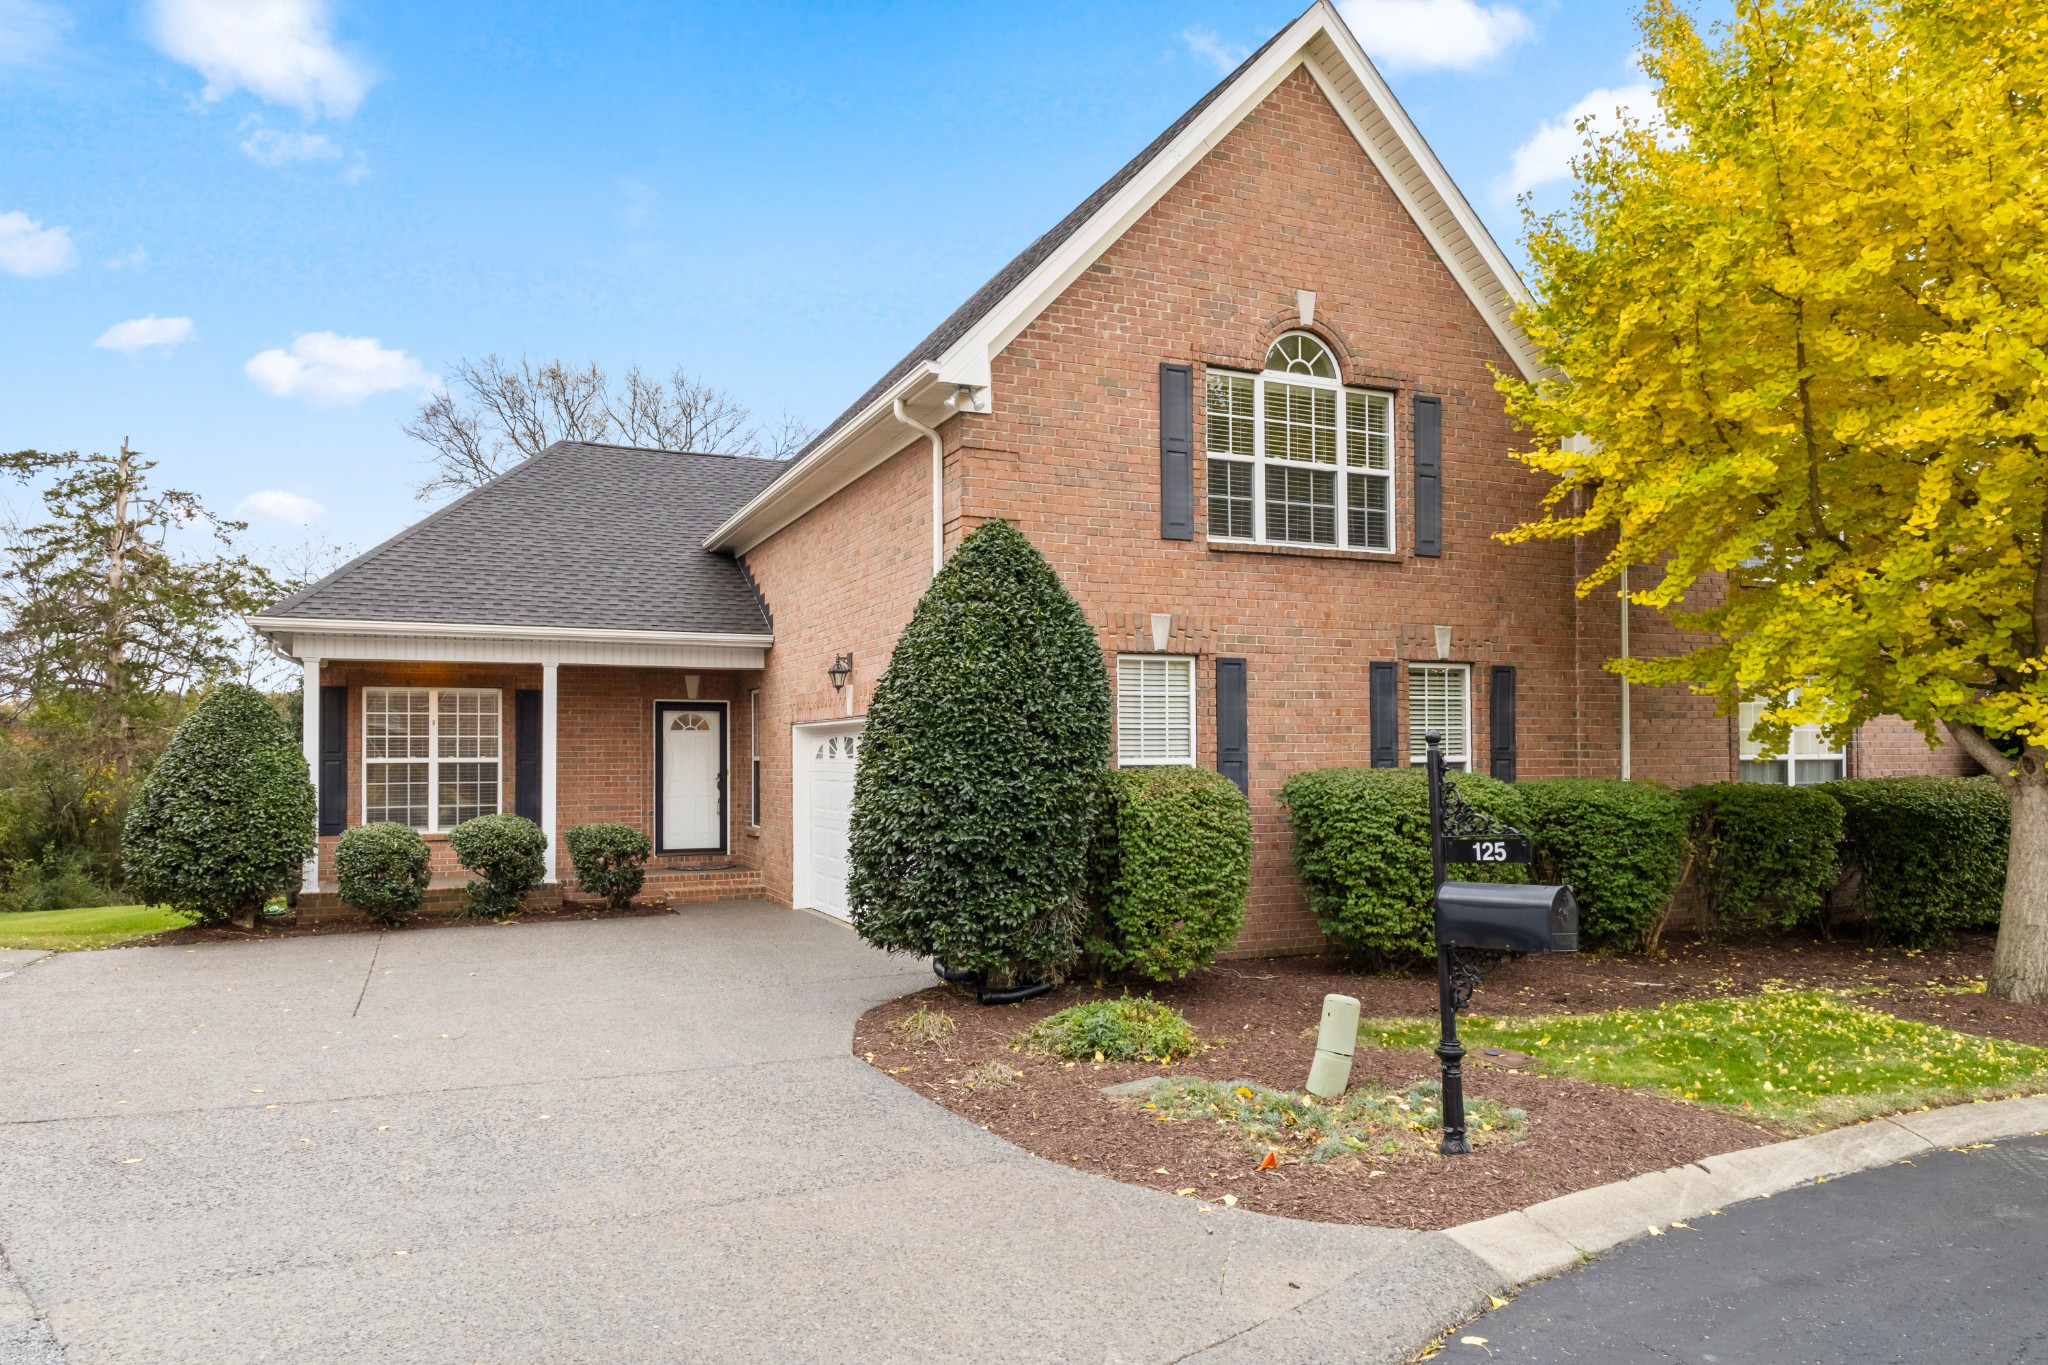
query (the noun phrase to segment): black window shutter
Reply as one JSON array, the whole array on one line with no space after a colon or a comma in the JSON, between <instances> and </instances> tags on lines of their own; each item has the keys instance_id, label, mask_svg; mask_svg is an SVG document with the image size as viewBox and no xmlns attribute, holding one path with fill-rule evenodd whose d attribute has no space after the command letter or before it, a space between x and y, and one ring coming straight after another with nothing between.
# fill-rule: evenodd
<instances>
[{"instance_id":1,"label":"black window shutter","mask_svg":"<svg viewBox=\"0 0 2048 1365\"><path fill-rule=\"evenodd\" d=\"M1417 396L1414 401L1414 489L1415 555L1439 557L1442 552L1442 467L1441 398Z\"/></svg>"},{"instance_id":2,"label":"black window shutter","mask_svg":"<svg viewBox=\"0 0 2048 1365\"><path fill-rule=\"evenodd\" d=\"M1248 758L1248 717L1246 660L1242 658L1220 658L1216 660L1217 756L1217 771L1231 780L1248 796L1249 765Z\"/></svg>"},{"instance_id":3,"label":"black window shutter","mask_svg":"<svg viewBox=\"0 0 2048 1365\"><path fill-rule=\"evenodd\" d=\"M1372 662L1369 671L1370 686L1369 691L1370 765L1376 768L1398 767L1398 726L1399 722L1397 665L1393 662Z\"/></svg>"},{"instance_id":4,"label":"black window shutter","mask_svg":"<svg viewBox=\"0 0 2048 1365\"><path fill-rule=\"evenodd\" d=\"M542 692L537 689L520 689L515 692L515 814L537 823L541 822L542 706Z\"/></svg>"},{"instance_id":5,"label":"black window shutter","mask_svg":"<svg viewBox=\"0 0 2048 1365\"><path fill-rule=\"evenodd\" d=\"M323 685L318 688L319 721L318 834L336 835L345 831L348 787L347 762L347 707L348 688L344 685Z\"/></svg>"},{"instance_id":6,"label":"black window shutter","mask_svg":"<svg viewBox=\"0 0 2048 1365\"><path fill-rule=\"evenodd\" d=\"M1194 530L1192 452L1193 421L1192 398L1192 366L1164 364L1160 366L1161 447L1160 452L1160 534L1163 539L1192 540Z\"/></svg>"},{"instance_id":7,"label":"black window shutter","mask_svg":"<svg viewBox=\"0 0 2048 1365\"><path fill-rule=\"evenodd\" d=\"M1516 780L1516 669L1511 666L1496 666L1491 669L1489 731L1491 755L1491 776L1498 780L1512 782Z\"/></svg>"}]
</instances>

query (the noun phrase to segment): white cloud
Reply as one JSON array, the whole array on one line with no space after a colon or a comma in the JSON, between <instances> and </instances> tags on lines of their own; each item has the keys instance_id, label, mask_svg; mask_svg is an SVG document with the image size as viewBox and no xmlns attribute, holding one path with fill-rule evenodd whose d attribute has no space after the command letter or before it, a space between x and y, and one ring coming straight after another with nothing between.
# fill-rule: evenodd
<instances>
[{"instance_id":1,"label":"white cloud","mask_svg":"<svg viewBox=\"0 0 2048 1365\"><path fill-rule=\"evenodd\" d=\"M294 525L304 525L324 515L326 509L316 501L285 490L259 490L245 497L235 508L236 515L245 518Z\"/></svg>"},{"instance_id":2,"label":"white cloud","mask_svg":"<svg viewBox=\"0 0 2048 1365\"><path fill-rule=\"evenodd\" d=\"M61 226L48 228L19 211L0 213L0 271L31 278L53 275L68 269L76 263L76 252L67 229Z\"/></svg>"},{"instance_id":3,"label":"white cloud","mask_svg":"<svg viewBox=\"0 0 2048 1365\"><path fill-rule=\"evenodd\" d=\"M1373 60L1390 67L1469 69L1483 64L1533 34L1533 25L1521 10L1510 4L1481 5L1472 0L1339 0L1339 10Z\"/></svg>"},{"instance_id":4,"label":"white cloud","mask_svg":"<svg viewBox=\"0 0 2048 1365\"><path fill-rule=\"evenodd\" d=\"M107 259L104 266L109 269L128 269L141 270L148 264L149 255L146 249L138 247L123 254Z\"/></svg>"},{"instance_id":5,"label":"white cloud","mask_svg":"<svg viewBox=\"0 0 2048 1365\"><path fill-rule=\"evenodd\" d=\"M240 149L253 160L262 165L274 167L296 162L333 160L342 157L342 150L326 134L305 132L286 132L259 126L240 145Z\"/></svg>"},{"instance_id":6,"label":"white cloud","mask_svg":"<svg viewBox=\"0 0 2048 1365\"><path fill-rule=\"evenodd\" d=\"M1212 66L1221 74L1227 74L1236 69L1250 52L1245 46L1225 42L1212 30L1200 27L1190 27L1182 32L1180 37L1194 57Z\"/></svg>"},{"instance_id":7,"label":"white cloud","mask_svg":"<svg viewBox=\"0 0 2048 1365\"><path fill-rule=\"evenodd\" d=\"M0 65L21 65L35 62L56 51L61 45L64 33L71 27L71 18L65 10L41 0L0 0Z\"/></svg>"},{"instance_id":8,"label":"white cloud","mask_svg":"<svg viewBox=\"0 0 2048 1365\"><path fill-rule=\"evenodd\" d=\"M194 325L189 317L159 318L151 314L143 317L118 323L108 328L93 344L97 348L116 350L132 356L152 347L173 347L191 338Z\"/></svg>"},{"instance_id":9,"label":"white cloud","mask_svg":"<svg viewBox=\"0 0 2048 1365\"><path fill-rule=\"evenodd\" d=\"M1512 198L1530 190L1572 177L1570 159L1585 149L1585 137L1578 129L1579 121L1590 118L1592 133L1609 133L1618 129L1617 110L1637 119L1656 120L1657 112L1654 94L1647 84L1636 83L1621 87L1595 89L1554 120L1547 121L1514 152L1511 169L1499 187L1504 197Z\"/></svg>"},{"instance_id":10,"label":"white cloud","mask_svg":"<svg viewBox=\"0 0 2048 1365\"><path fill-rule=\"evenodd\" d=\"M438 388L438 378L425 372L417 359L401 349L384 348L373 338L343 337L329 330L297 335L290 349L272 348L250 358L243 370L256 385L276 397L303 397L320 404L352 404L378 393L396 390Z\"/></svg>"},{"instance_id":11,"label":"white cloud","mask_svg":"<svg viewBox=\"0 0 2048 1365\"><path fill-rule=\"evenodd\" d=\"M151 26L154 43L164 54L199 71L207 80L203 98L216 102L242 88L268 102L290 106L309 116L347 117L353 112L374 79L365 66L335 45L325 0L152 0Z\"/></svg>"}]
</instances>

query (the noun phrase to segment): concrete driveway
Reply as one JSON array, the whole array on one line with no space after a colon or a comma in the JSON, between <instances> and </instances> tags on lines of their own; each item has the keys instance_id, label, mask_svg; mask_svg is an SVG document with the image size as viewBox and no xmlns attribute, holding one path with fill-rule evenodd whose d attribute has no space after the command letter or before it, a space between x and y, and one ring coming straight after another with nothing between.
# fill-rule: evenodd
<instances>
[{"instance_id":1,"label":"concrete driveway","mask_svg":"<svg viewBox=\"0 0 2048 1365\"><path fill-rule=\"evenodd\" d=\"M46 957L0 978L0 1362L35 1362L862 1360L1174 1361L1399 1360L1438 1326L1481 1307L1495 1274L1442 1236L1289 1222L1125 1187L1043 1162L909 1093L847 1053L861 1011L930 980L925 966L871 952L843 927L802 912L730 904L644 919L306 938L248 945L120 950Z\"/></svg>"}]
</instances>

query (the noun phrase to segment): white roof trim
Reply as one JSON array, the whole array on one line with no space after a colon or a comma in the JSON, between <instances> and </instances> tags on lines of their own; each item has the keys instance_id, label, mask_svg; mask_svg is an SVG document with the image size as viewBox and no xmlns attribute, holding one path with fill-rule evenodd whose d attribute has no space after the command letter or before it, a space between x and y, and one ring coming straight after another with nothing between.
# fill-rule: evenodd
<instances>
[{"instance_id":1,"label":"white roof trim","mask_svg":"<svg viewBox=\"0 0 2048 1365\"><path fill-rule=\"evenodd\" d=\"M993 359L1294 71L1306 67L1522 374L1534 378L1542 371L1534 349L1512 319L1513 307L1530 297L1513 266L1422 136L1329 0L1316 0L1263 54L1088 220L940 356L919 366L723 523L703 543L705 548L748 551L908 443L909 433L896 440L876 414L893 414L893 400L967 385L984 395L976 410L988 411Z\"/></svg>"},{"instance_id":2,"label":"white roof trim","mask_svg":"<svg viewBox=\"0 0 2048 1365\"><path fill-rule=\"evenodd\" d=\"M266 635L281 633L333 635L426 636L608 644L694 645L762 649L774 643L772 634L741 634L478 624L255 616L245 618L252 629Z\"/></svg>"}]
</instances>

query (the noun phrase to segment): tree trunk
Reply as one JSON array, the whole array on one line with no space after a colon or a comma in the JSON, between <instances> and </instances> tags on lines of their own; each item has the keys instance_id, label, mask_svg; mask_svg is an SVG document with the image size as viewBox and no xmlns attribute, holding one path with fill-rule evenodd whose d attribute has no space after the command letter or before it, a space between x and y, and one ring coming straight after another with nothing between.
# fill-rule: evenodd
<instances>
[{"instance_id":1,"label":"tree trunk","mask_svg":"<svg viewBox=\"0 0 2048 1365\"><path fill-rule=\"evenodd\" d=\"M1993 996L2025 1003L2048 1004L2048 774L2037 764L2022 764L2007 788L2011 813L2011 830L2006 881L1995 957L1988 989Z\"/></svg>"}]
</instances>

